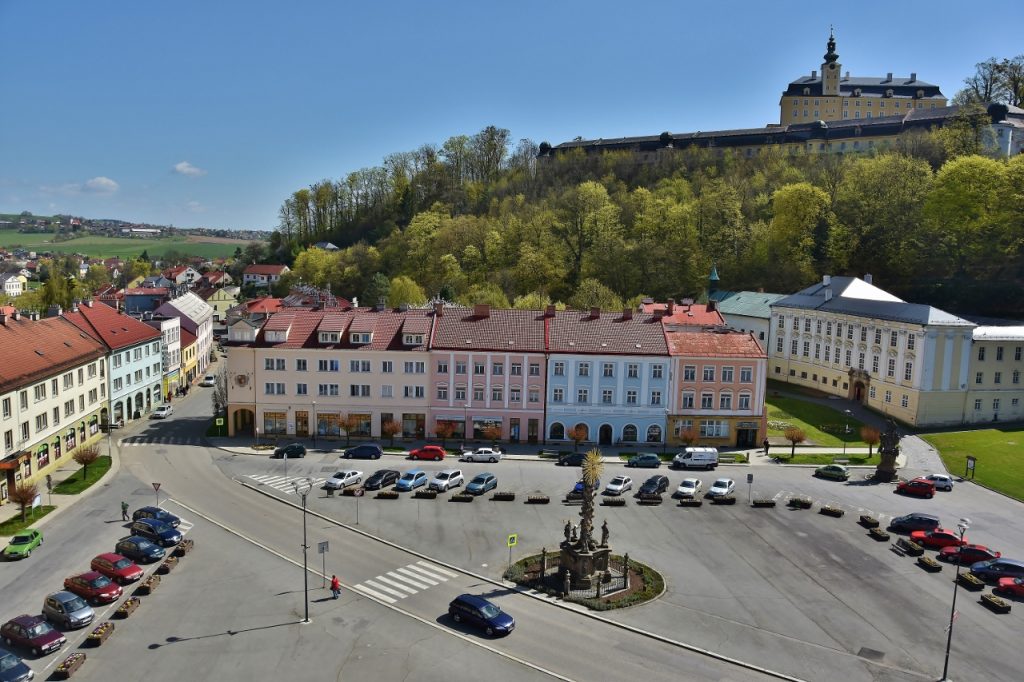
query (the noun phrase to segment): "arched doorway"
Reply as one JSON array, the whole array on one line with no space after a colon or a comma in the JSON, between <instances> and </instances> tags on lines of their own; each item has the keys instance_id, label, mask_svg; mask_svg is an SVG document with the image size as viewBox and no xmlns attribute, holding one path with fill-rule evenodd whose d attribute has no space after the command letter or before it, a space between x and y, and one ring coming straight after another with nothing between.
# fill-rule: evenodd
<instances>
[{"instance_id":1,"label":"arched doorway","mask_svg":"<svg viewBox=\"0 0 1024 682\"><path fill-rule=\"evenodd\" d=\"M239 409L233 415L233 435L249 435L253 433L254 419L254 414L252 410L246 409Z\"/></svg>"},{"instance_id":2,"label":"arched doorway","mask_svg":"<svg viewBox=\"0 0 1024 682\"><path fill-rule=\"evenodd\" d=\"M609 445L612 443L613 431L611 425L607 424L602 424L599 429L599 445Z\"/></svg>"},{"instance_id":3,"label":"arched doorway","mask_svg":"<svg viewBox=\"0 0 1024 682\"><path fill-rule=\"evenodd\" d=\"M865 395L865 386L863 382L857 381L854 385L854 399L856 402L863 403Z\"/></svg>"}]
</instances>

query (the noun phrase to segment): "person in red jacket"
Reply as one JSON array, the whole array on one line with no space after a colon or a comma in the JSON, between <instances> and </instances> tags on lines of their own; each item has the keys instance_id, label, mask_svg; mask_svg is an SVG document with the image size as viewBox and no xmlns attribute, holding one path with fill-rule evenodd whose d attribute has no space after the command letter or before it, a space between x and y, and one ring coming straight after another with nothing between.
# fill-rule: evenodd
<instances>
[{"instance_id":1,"label":"person in red jacket","mask_svg":"<svg viewBox=\"0 0 1024 682\"><path fill-rule=\"evenodd\" d=\"M330 588L333 595L333 599L338 599L340 592L341 587L340 585L340 581L336 575L332 575L331 584Z\"/></svg>"}]
</instances>

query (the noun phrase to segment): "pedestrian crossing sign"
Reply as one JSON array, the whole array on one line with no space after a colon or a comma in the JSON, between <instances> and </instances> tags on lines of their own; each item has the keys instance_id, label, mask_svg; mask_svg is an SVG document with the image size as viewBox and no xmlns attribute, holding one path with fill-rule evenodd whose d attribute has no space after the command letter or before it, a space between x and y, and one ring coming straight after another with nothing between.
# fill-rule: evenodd
<instances>
[{"instance_id":1,"label":"pedestrian crossing sign","mask_svg":"<svg viewBox=\"0 0 1024 682\"><path fill-rule=\"evenodd\" d=\"M507 546L510 548L516 546L517 542L517 534L509 534L507 540Z\"/></svg>"}]
</instances>

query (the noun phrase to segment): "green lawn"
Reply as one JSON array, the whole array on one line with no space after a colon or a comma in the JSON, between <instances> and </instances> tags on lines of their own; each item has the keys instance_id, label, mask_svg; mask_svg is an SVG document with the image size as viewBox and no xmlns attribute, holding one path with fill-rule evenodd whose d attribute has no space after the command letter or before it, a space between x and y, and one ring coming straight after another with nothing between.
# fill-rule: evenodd
<instances>
[{"instance_id":1,"label":"green lawn","mask_svg":"<svg viewBox=\"0 0 1024 682\"><path fill-rule=\"evenodd\" d=\"M38 520L45 516L57 507L49 505L41 505L34 509L28 509L26 513L26 520L22 521L20 510L16 516L9 519L0 524L0 536L10 536L26 528L32 527Z\"/></svg>"},{"instance_id":2,"label":"green lawn","mask_svg":"<svg viewBox=\"0 0 1024 682\"><path fill-rule=\"evenodd\" d=\"M773 456L779 457L782 464L793 464L816 465L832 464L836 458L844 458L841 453L815 454L801 453L799 445L794 457L790 458L789 454L792 449L788 446L772 446L770 451ZM849 454L844 457L849 460L849 465L866 465L877 466L880 460L879 456L875 453L870 457L860 454L853 455Z\"/></svg>"},{"instance_id":3,"label":"green lawn","mask_svg":"<svg viewBox=\"0 0 1024 682\"><path fill-rule=\"evenodd\" d=\"M955 475L963 475L966 470L966 456L971 455L977 458L975 473L975 480L993 489L1019 500L1024 500L1024 432L1023 428L1011 429L988 429L923 435L922 438L938 450L949 472Z\"/></svg>"},{"instance_id":4,"label":"green lawn","mask_svg":"<svg viewBox=\"0 0 1024 682\"><path fill-rule=\"evenodd\" d=\"M842 446L844 440L849 447L868 447L860 439L860 429L864 424L854 417L847 417L844 413L826 406L793 398L768 395L766 402L768 418L768 436L783 437L786 428L795 427L803 430L807 438L806 444L825 446ZM848 433L843 431L848 423L850 428ZM826 463L832 463L830 458Z\"/></svg>"},{"instance_id":5,"label":"green lawn","mask_svg":"<svg viewBox=\"0 0 1024 682\"><path fill-rule=\"evenodd\" d=\"M111 459L107 456L100 456L95 462L89 465L87 478L83 474L83 469L80 469L71 476L57 484L52 492L60 494L77 494L88 488L101 478L109 469L111 465Z\"/></svg>"},{"instance_id":6,"label":"green lawn","mask_svg":"<svg viewBox=\"0 0 1024 682\"><path fill-rule=\"evenodd\" d=\"M15 230L0 230L0 246L7 248L20 247L36 251L49 251L69 253L83 253L90 256L106 258L110 257L133 258L145 251L152 257L157 257L171 250L207 258L226 257L232 256L238 246L244 247L246 242L229 243L195 242L181 236L168 237L157 239L131 239L89 235L66 241L52 242L53 233L20 233Z\"/></svg>"}]
</instances>

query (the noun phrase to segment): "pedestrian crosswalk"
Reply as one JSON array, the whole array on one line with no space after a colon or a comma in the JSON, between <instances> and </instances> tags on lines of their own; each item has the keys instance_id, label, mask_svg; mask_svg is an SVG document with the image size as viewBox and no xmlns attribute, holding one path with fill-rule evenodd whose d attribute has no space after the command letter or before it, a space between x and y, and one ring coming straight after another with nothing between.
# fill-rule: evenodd
<instances>
[{"instance_id":1,"label":"pedestrian crosswalk","mask_svg":"<svg viewBox=\"0 0 1024 682\"><path fill-rule=\"evenodd\" d=\"M294 494L294 482L307 479L312 480L314 488L322 485L326 479L319 477L297 476L285 476L274 474L250 474L248 478L263 486L269 487L287 494Z\"/></svg>"},{"instance_id":2,"label":"pedestrian crosswalk","mask_svg":"<svg viewBox=\"0 0 1024 682\"><path fill-rule=\"evenodd\" d=\"M389 604L457 577L456 573L426 561L419 561L374 577L354 586L355 590Z\"/></svg>"},{"instance_id":3,"label":"pedestrian crosswalk","mask_svg":"<svg viewBox=\"0 0 1024 682\"><path fill-rule=\"evenodd\" d=\"M148 436L133 436L118 440L118 446L170 445L184 445L205 446L206 442L200 437L182 437L166 436L162 437Z\"/></svg>"}]
</instances>

